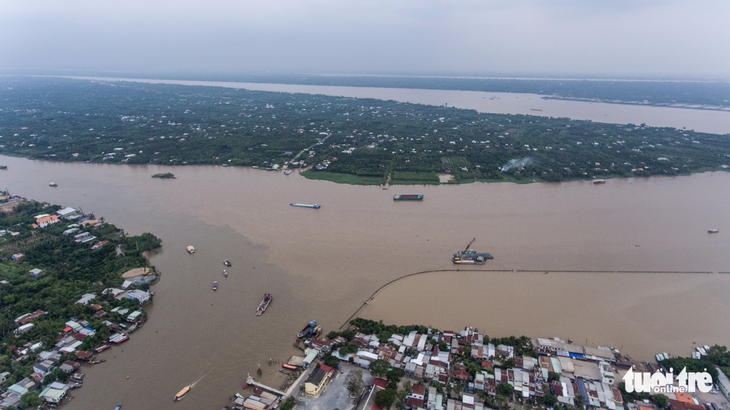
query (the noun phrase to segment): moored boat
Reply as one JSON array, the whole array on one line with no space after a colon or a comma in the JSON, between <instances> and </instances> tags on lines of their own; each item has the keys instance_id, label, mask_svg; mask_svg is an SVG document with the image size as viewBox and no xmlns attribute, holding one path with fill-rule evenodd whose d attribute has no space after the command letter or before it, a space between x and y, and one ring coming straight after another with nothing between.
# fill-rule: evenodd
<instances>
[{"instance_id":1,"label":"moored boat","mask_svg":"<svg viewBox=\"0 0 730 410\"><path fill-rule=\"evenodd\" d=\"M397 194L393 196L393 200L422 200L424 195L420 194L409 194L405 195L401 194Z\"/></svg>"},{"instance_id":2,"label":"moored boat","mask_svg":"<svg viewBox=\"0 0 730 410\"><path fill-rule=\"evenodd\" d=\"M605 180L601 179L597 179L592 181L593 184L605 184L606 182Z\"/></svg>"},{"instance_id":3,"label":"moored boat","mask_svg":"<svg viewBox=\"0 0 730 410\"><path fill-rule=\"evenodd\" d=\"M264 296L256 311L256 316L259 316L265 312L272 300L272 295L268 293L264 295Z\"/></svg>"},{"instance_id":4,"label":"moored boat","mask_svg":"<svg viewBox=\"0 0 730 410\"><path fill-rule=\"evenodd\" d=\"M104 351L105 350L109 349L111 346L107 344L104 344L100 346L94 349L94 350L96 353L100 353Z\"/></svg>"},{"instance_id":5,"label":"moored boat","mask_svg":"<svg viewBox=\"0 0 730 410\"><path fill-rule=\"evenodd\" d=\"M218 282L216 281L214 281L212 287L213 291L216 291L218 286Z\"/></svg>"},{"instance_id":6,"label":"moored boat","mask_svg":"<svg viewBox=\"0 0 730 410\"><path fill-rule=\"evenodd\" d=\"M191 386L186 386L182 389L176 394L175 395L173 400L176 401L180 400L191 391Z\"/></svg>"},{"instance_id":7,"label":"moored boat","mask_svg":"<svg viewBox=\"0 0 730 410\"><path fill-rule=\"evenodd\" d=\"M186 249L187 249L188 253L192 254L195 253L195 249L192 245L188 245Z\"/></svg>"},{"instance_id":8,"label":"moored boat","mask_svg":"<svg viewBox=\"0 0 730 410\"><path fill-rule=\"evenodd\" d=\"M318 209L322 206L318 204L310 204L294 203L289 204L294 207L300 207L307 208Z\"/></svg>"},{"instance_id":9,"label":"moored boat","mask_svg":"<svg viewBox=\"0 0 730 410\"><path fill-rule=\"evenodd\" d=\"M316 322L315 320L311 320L297 335L298 338L302 338L313 332L313 331L316 326Z\"/></svg>"},{"instance_id":10,"label":"moored boat","mask_svg":"<svg viewBox=\"0 0 730 410\"><path fill-rule=\"evenodd\" d=\"M293 171L288 169L283 171L284 175L290 175L292 172Z\"/></svg>"}]
</instances>

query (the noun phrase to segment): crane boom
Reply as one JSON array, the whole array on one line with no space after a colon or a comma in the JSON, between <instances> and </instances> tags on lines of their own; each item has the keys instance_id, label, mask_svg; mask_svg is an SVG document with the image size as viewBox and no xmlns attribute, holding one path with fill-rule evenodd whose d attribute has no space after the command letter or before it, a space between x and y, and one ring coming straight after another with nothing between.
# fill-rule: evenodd
<instances>
[{"instance_id":1,"label":"crane boom","mask_svg":"<svg viewBox=\"0 0 730 410\"><path fill-rule=\"evenodd\" d=\"M468 251L471 245L475 242L476 238L473 238L465 248L464 251Z\"/></svg>"}]
</instances>

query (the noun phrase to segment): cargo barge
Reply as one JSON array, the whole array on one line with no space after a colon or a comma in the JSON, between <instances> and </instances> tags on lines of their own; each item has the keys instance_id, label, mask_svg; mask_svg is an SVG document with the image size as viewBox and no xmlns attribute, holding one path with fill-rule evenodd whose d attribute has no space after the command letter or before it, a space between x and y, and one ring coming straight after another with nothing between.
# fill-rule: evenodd
<instances>
[{"instance_id":1,"label":"cargo barge","mask_svg":"<svg viewBox=\"0 0 730 410\"><path fill-rule=\"evenodd\" d=\"M485 264L487 259L493 259L492 255L488 253L478 253L475 251L470 250L468 251L461 251L454 254L452 260L453 264Z\"/></svg>"},{"instance_id":2,"label":"cargo barge","mask_svg":"<svg viewBox=\"0 0 730 410\"><path fill-rule=\"evenodd\" d=\"M297 338L303 338L305 337L313 334L316 327L317 327L316 322L315 320L311 320L297 335Z\"/></svg>"},{"instance_id":3,"label":"cargo barge","mask_svg":"<svg viewBox=\"0 0 730 410\"><path fill-rule=\"evenodd\" d=\"M488 253L480 253L470 249L470 246L475 242L475 237L466 247L465 249L454 254L453 253L452 262L455 264L485 264L487 259L493 259L492 255Z\"/></svg>"},{"instance_id":4,"label":"cargo barge","mask_svg":"<svg viewBox=\"0 0 730 410\"><path fill-rule=\"evenodd\" d=\"M393 200L423 200L423 195L421 194L407 194L405 195L401 194L397 194L393 196Z\"/></svg>"},{"instance_id":5,"label":"cargo barge","mask_svg":"<svg viewBox=\"0 0 730 410\"><path fill-rule=\"evenodd\" d=\"M291 206L296 207L310 208L315 209L319 209L321 206L318 204L308 204L294 203L290 203Z\"/></svg>"}]
</instances>

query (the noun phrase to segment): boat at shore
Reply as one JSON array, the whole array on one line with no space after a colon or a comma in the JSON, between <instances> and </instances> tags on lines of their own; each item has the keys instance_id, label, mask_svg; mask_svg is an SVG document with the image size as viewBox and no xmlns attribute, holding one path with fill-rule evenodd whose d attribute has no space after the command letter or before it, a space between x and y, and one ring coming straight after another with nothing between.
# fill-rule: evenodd
<instances>
[{"instance_id":1,"label":"boat at shore","mask_svg":"<svg viewBox=\"0 0 730 410\"><path fill-rule=\"evenodd\" d=\"M94 352L99 353L103 352L105 350L109 349L111 346L108 344L103 344L98 347L94 349Z\"/></svg>"},{"instance_id":2,"label":"boat at shore","mask_svg":"<svg viewBox=\"0 0 730 410\"><path fill-rule=\"evenodd\" d=\"M423 200L423 195L421 194L407 194L405 195L401 194L397 194L393 196L393 200Z\"/></svg>"},{"instance_id":3,"label":"boat at shore","mask_svg":"<svg viewBox=\"0 0 730 410\"><path fill-rule=\"evenodd\" d=\"M297 338L303 338L307 336L309 334L313 333L314 330L316 326L316 321L314 320L309 321L306 326L297 334Z\"/></svg>"},{"instance_id":4,"label":"boat at shore","mask_svg":"<svg viewBox=\"0 0 730 410\"><path fill-rule=\"evenodd\" d=\"M283 171L284 175L290 175L292 172L293 171L288 169Z\"/></svg>"},{"instance_id":5,"label":"boat at shore","mask_svg":"<svg viewBox=\"0 0 730 410\"><path fill-rule=\"evenodd\" d=\"M191 386L186 386L178 392L174 397L173 400L176 401L180 400L190 392L191 388Z\"/></svg>"},{"instance_id":6,"label":"boat at shore","mask_svg":"<svg viewBox=\"0 0 730 410\"><path fill-rule=\"evenodd\" d=\"M593 184L605 184L606 182L605 180L601 179L597 179L592 181Z\"/></svg>"},{"instance_id":7,"label":"boat at shore","mask_svg":"<svg viewBox=\"0 0 730 410\"><path fill-rule=\"evenodd\" d=\"M257 308L256 312L256 316L259 316L265 312L272 300L272 295L268 293L264 295L264 297L261 302Z\"/></svg>"},{"instance_id":8,"label":"boat at shore","mask_svg":"<svg viewBox=\"0 0 730 410\"><path fill-rule=\"evenodd\" d=\"M195 253L195 249L192 245L188 245L190 246L186 246L188 247L186 248L188 253L191 254Z\"/></svg>"},{"instance_id":9,"label":"boat at shore","mask_svg":"<svg viewBox=\"0 0 730 410\"><path fill-rule=\"evenodd\" d=\"M470 249L470 246L475 242L475 237L466 247L465 249L454 254L453 253L452 262L455 264L485 264L487 259L493 259L492 255L488 253L480 253Z\"/></svg>"},{"instance_id":10,"label":"boat at shore","mask_svg":"<svg viewBox=\"0 0 730 410\"><path fill-rule=\"evenodd\" d=\"M218 282L216 281L214 281L212 287L213 291L216 291L218 286Z\"/></svg>"},{"instance_id":11,"label":"boat at shore","mask_svg":"<svg viewBox=\"0 0 730 410\"><path fill-rule=\"evenodd\" d=\"M713 229L708 229L708 233L719 233L719 229L711 228Z\"/></svg>"},{"instance_id":12,"label":"boat at shore","mask_svg":"<svg viewBox=\"0 0 730 410\"><path fill-rule=\"evenodd\" d=\"M310 204L294 203L290 203L291 206L296 207L310 208L314 209L318 209L322 206L318 204Z\"/></svg>"}]
</instances>

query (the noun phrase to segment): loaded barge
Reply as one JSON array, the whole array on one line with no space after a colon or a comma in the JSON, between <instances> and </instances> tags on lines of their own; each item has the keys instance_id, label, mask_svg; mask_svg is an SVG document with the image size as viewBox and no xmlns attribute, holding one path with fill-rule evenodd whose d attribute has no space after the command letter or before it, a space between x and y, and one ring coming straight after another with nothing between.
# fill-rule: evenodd
<instances>
[{"instance_id":1,"label":"loaded barge","mask_svg":"<svg viewBox=\"0 0 730 410\"><path fill-rule=\"evenodd\" d=\"M297 338L302 338L314 335L318 327L315 320L312 320L297 334Z\"/></svg>"},{"instance_id":2,"label":"loaded barge","mask_svg":"<svg viewBox=\"0 0 730 410\"><path fill-rule=\"evenodd\" d=\"M493 259L492 255L488 253L479 253L468 248L475 242L475 237L466 247L465 249L454 254L453 253L452 262L455 264L485 264L487 259Z\"/></svg>"},{"instance_id":3,"label":"loaded barge","mask_svg":"<svg viewBox=\"0 0 730 410\"><path fill-rule=\"evenodd\" d=\"M401 194L397 194L393 196L393 200L423 200L423 195L421 194L409 194L405 195Z\"/></svg>"}]
</instances>

